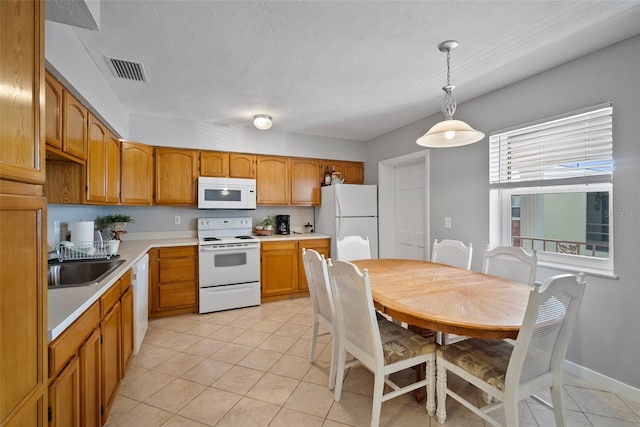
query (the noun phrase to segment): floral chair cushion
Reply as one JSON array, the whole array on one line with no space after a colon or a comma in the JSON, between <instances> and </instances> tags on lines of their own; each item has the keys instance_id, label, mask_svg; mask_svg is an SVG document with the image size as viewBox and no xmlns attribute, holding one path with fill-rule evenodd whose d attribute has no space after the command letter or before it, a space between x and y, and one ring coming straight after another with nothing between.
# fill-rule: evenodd
<instances>
[{"instance_id":1,"label":"floral chair cushion","mask_svg":"<svg viewBox=\"0 0 640 427\"><path fill-rule=\"evenodd\" d=\"M451 363L465 370L489 384L498 389L504 392L504 382L507 369L513 348L513 345L506 341L500 340L490 340L471 338L445 346L438 350L438 355Z\"/></svg>"},{"instance_id":2,"label":"floral chair cushion","mask_svg":"<svg viewBox=\"0 0 640 427\"><path fill-rule=\"evenodd\" d=\"M384 363L387 365L423 354L434 352L436 347L435 344L415 333L385 319L378 321L382 344L384 357Z\"/></svg>"}]
</instances>

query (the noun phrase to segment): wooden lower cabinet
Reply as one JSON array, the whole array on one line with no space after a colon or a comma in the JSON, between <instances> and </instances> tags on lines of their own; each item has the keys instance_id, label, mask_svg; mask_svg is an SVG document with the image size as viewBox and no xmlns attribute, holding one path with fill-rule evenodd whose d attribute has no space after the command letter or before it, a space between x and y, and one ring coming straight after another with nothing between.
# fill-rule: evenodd
<instances>
[{"instance_id":1,"label":"wooden lower cabinet","mask_svg":"<svg viewBox=\"0 0 640 427\"><path fill-rule=\"evenodd\" d=\"M150 253L150 317L162 317L188 313L194 313L198 311L198 267L197 246L181 246L152 249Z\"/></svg>"},{"instance_id":2,"label":"wooden lower cabinet","mask_svg":"<svg viewBox=\"0 0 640 427\"><path fill-rule=\"evenodd\" d=\"M131 282L131 271L129 270L60 335L49 346L49 412L50 426L70 426L99 427L105 424L127 366L133 354L133 298Z\"/></svg>"},{"instance_id":3,"label":"wooden lower cabinet","mask_svg":"<svg viewBox=\"0 0 640 427\"><path fill-rule=\"evenodd\" d=\"M262 242L261 247L261 301L265 302L305 296L309 295L301 254L301 248L313 249L328 257L329 253L329 239L307 239L303 240L293 240Z\"/></svg>"}]
</instances>

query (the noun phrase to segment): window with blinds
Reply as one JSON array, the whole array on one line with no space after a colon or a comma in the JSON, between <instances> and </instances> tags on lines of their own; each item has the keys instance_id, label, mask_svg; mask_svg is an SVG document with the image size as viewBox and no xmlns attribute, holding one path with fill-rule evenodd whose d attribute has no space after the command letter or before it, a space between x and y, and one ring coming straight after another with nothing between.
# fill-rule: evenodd
<instances>
[{"instance_id":1,"label":"window with blinds","mask_svg":"<svg viewBox=\"0 0 640 427\"><path fill-rule=\"evenodd\" d=\"M567 179L577 183L602 182L610 182L613 166L612 147L613 143L612 126L612 109L611 102L585 111L572 114L566 117L551 119L541 123L529 125L510 130L497 132L490 136L490 184L495 185L513 184L520 186L550 185L560 180L565 184Z\"/></svg>"},{"instance_id":2,"label":"window with blinds","mask_svg":"<svg viewBox=\"0 0 640 427\"><path fill-rule=\"evenodd\" d=\"M491 192L491 244L509 245L537 251L540 265L571 270L613 275L613 249L611 220L613 156L612 106L610 102L594 107L492 133L490 137L489 177Z\"/></svg>"}]
</instances>

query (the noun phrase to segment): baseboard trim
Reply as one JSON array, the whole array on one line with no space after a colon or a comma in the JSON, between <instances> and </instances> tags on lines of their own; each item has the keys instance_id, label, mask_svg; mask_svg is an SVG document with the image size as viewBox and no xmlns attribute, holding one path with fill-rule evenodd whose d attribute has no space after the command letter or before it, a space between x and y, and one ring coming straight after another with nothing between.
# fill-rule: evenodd
<instances>
[{"instance_id":1,"label":"baseboard trim","mask_svg":"<svg viewBox=\"0 0 640 427\"><path fill-rule=\"evenodd\" d=\"M614 393L619 396L636 402L640 402L640 389L634 387L614 379L606 376L570 361L566 360L564 362L564 371L589 382L607 391Z\"/></svg>"}]
</instances>

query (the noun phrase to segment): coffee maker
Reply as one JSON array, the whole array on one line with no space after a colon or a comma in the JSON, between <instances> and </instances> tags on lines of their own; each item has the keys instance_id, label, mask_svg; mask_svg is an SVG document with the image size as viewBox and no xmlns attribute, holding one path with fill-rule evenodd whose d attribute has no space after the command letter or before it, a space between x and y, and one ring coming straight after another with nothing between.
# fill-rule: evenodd
<instances>
[{"instance_id":1,"label":"coffee maker","mask_svg":"<svg viewBox=\"0 0 640 427\"><path fill-rule=\"evenodd\" d=\"M290 215L276 215L276 234L281 234L286 235L290 234Z\"/></svg>"}]
</instances>

